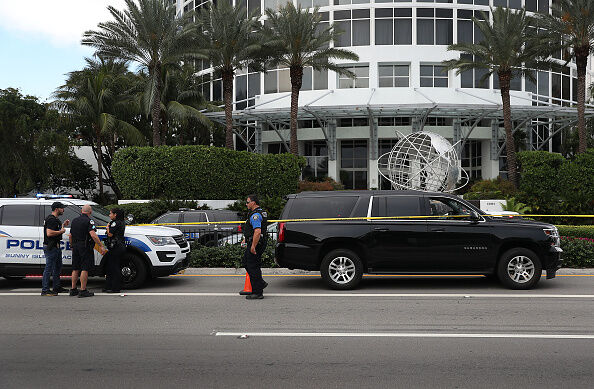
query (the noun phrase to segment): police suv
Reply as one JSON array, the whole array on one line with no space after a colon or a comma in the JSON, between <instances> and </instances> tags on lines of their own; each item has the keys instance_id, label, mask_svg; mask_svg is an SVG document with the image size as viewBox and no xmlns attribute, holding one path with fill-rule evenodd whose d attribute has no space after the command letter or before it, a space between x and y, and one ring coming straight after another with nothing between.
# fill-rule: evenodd
<instances>
[{"instance_id":1,"label":"police suv","mask_svg":"<svg viewBox=\"0 0 594 389\"><path fill-rule=\"evenodd\" d=\"M106 238L105 226L110 222L109 212L94 202L56 196L41 196L37 198L0 198L0 276L11 279L17 279L32 274L41 274L45 265L45 258L43 250L43 224L45 217L51 213L51 204L58 198L65 206L63 215L58 218L63 222L67 219L72 220L81 215L81 207L86 204L90 204L93 210L91 217L97 227L97 233L101 240ZM150 277L159 277L174 274L188 267L190 247L183 234L177 229L165 227L127 226L125 232L127 251L125 257L121 261L123 288L130 289L139 287ZM72 252L69 241L69 228L67 228L61 243L63 264L62 274L71 274ZM95 250L95 266L90 275L101 276L105 274L103 268L103 257Z\"/></svg>"}]
</instances>

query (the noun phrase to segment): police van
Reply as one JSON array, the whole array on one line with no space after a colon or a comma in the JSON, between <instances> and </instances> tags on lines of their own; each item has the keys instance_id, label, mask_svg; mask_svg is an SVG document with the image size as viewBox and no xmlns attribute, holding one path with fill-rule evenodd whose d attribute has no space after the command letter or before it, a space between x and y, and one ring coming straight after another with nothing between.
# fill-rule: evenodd
<instances>
[{"instance_id":1,"label":"police van","mask_svg":"<svg viewBox=\"0 0 594 389\"><path fill-rule=\"evenodd\" d=\"M43 224L45 217L51 213L51 204L55 201L59 201L65 206L63 215L59 217L63 223L67 218L71 221L80 215L82 206L88 204L93 208L91 218L97 227L97 234L101 240L105 240L106 236L105 226L110 222L109 212L94 202L70 198L66 196L48 196L38 195L38 198L0 198L0 276L10 279L19 279L27 275L42 274L45 264L45 258L43 250ZM139 287L149 278L159 277L174 274L188 267L190 247L184 235L177 229L166 227L127 226L125 232L127 251L125 257L121 261L123 288L130 289ZM63 264L62 273L66 275L71 273L72 259L72 252L69 241L70 228L68 226L61 242ZM104 275L103 256L95 250L95 266L89 275L100 276Z\"/></svg>"}]
</instances>

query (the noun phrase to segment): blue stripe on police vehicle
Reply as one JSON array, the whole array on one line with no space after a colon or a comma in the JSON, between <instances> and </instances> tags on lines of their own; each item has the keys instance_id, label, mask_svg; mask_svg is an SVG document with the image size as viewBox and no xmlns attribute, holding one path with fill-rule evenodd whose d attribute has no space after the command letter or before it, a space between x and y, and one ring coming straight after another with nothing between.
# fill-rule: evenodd
<instances>
[{"instance_id":1,"label":"blue stripe on police vehicle","mask_svg":"<svg viewBox=\"0 0 594 389\"><path fill-rule=\"evenodd\" d=\"M51 212L50 205L57 197L66 206L64 214L60 218L63 223L67 219L71 220L80 215L81 207L86 204L91 205L93 212L91 217L98 228L98 235L103 241L106 237L105 227L110 221L109 212L93 202L66 197L40 195L36 198L12 198L0 199L0 276L23 276L31 274L41 274L45 265L45 258L43 250L43 220ZM185 237L178 229L158 226L127 226L125 230L125 239L128 250L122 261L122 273L124 280L124 289L138 288L149 277L168 276L186 268L189 263L189 255L190 247ZM67 274L71 271L72 253L69 241L69 228L67 228L60 245L64 265L62 269L63 274ZM92 275L103 276L102 256L95 250L95 268L91 271Z\"/></svg>"}]
</instances>

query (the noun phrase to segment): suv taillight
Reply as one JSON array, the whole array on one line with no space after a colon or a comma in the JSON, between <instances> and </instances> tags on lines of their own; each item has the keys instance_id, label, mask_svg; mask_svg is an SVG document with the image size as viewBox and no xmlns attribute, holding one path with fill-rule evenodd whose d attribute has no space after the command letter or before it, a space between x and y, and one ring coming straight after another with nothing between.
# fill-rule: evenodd
<instances>
[{"instance_id":1,"label":"suv taillight","mask_svg":"<svg viewBox=\"0 0 594 389\"><path fill-rule=\"evenodd\" d=\"M283 222L282 221L279 225L279 230L277 242L284 242L285 236L285 223Z\"/></svg>"},{"instance_id":2,"label":"suv taillight","mask_svg":"<svg viewBox=\"0 0 594 389\"><path fill-rule=\"evenodd\" d=\"M239 225L238 226L237 231L240 232L242 232L242 228L241 224Z\"/></svg>"}]
</instances>

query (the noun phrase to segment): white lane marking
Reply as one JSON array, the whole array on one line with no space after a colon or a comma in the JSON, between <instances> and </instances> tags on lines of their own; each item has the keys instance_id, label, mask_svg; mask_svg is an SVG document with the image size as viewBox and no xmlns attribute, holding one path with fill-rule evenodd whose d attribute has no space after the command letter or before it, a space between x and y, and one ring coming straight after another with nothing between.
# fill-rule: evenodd
<instances>
[{"instance_id":1,"label":"white lane marking","mask_svg":"<svg viewBox=\"0 0 594 389\"><path fill-rule=\"evenodd\" d=\"M407 298L416 297L447 298L565 298L594 299L594 294L520 294L506 293L493 294L485 293L481 294L455 293L267 293L265 297L346 297L350 298L355 297L390 297ZM178 296L203 297L241 297L236 293L228 293L214 292L210 293L204 292L122 292L127 296L169 296L173 297ZM0 296L36 296L40 293L20 292L17 291L4 293L0 292ZM95 293L95 295L115 296L120 294Z\"/></svg>"},{"instance_id":2,"label":"white lane marking","mask_svg":"<svg viewBox=\"0 0 594 389\"><path fill-rule=\"evenodd\" d=\"M214 332L214 336L253 337L352 337L405 338L493 338L538 339L594 339L594 334L543 334L527 333L523 334L511 333L367 333L321 332L313 333L307 332Z\"/></svg>"}]
</instances>

